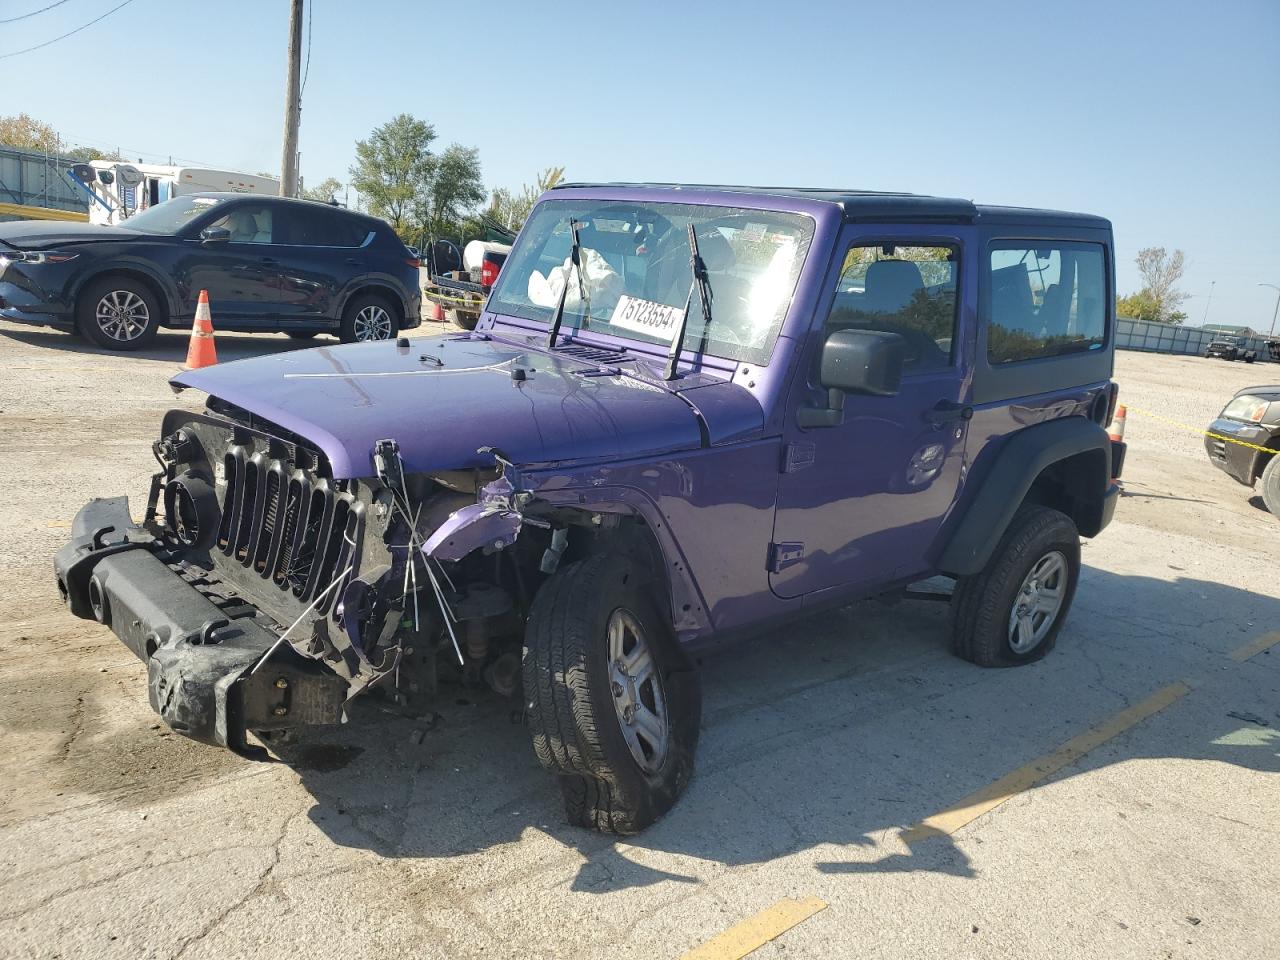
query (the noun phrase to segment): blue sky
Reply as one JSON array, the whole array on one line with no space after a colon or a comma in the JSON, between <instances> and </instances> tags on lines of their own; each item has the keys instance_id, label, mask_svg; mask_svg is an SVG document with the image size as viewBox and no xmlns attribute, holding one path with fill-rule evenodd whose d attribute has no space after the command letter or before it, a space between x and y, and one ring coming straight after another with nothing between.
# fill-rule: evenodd
<instances>
[{"instance_id":1,"label":"blue sky","mask_svg":"<svg viewBox=\"0 0 1280 960\"><path fill-rule=\"evenodd\" d=\"M302 107L302 172L311 184L331 175L345 181L355 140L400 111L434 123L442 146L454 140L479 149L488 185L518 186L546 165L565 164L571 179L701 181L892 189L960 196L987 202L1051 206L1103 214L1115 223L1122 293L1137 287L1132 255L1142 246L1181 247L1191 262L1182 286L1194 295L1183 307L1198 325L1216 280L1209 321L1269 326L1275 294L1256 283L1280 281L1280 0L1032 3L1026 2L648 2L644 4L519 2L441 4L403 0L312 0L311 63ZM279 169L287 15L286 0L136 0L106 20L45 49L0 61L0 115L24 111L49 122L75 142L122 148L127 156L177 157L251 171ZM120 0L70 0L47 12L0 28L0 55L47 40L109 10ZM52 0L0 0L0 20L38 9Z\"/></svg>"}]
</instances>

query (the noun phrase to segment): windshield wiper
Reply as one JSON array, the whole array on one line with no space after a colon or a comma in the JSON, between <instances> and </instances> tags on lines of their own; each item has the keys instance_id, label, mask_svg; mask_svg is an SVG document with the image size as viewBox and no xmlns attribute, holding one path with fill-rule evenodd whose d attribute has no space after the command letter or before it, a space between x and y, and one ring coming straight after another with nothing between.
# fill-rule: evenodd
<instances>
[{"instance_id":1,"label":"windshield wiper","mask_svg":"<svg viewBox=\"0 0 1280 960\"><path fill-rule=\"evenodd\" d=\"M590 310L581 269L581 251L579 233L580 223L571 218L569 224L571 235L570 262L578 280L580 300L586 310ZM547 346L549 350L554 347L562 323L569 281L567 273L552 319Z\"/></svg>"},{"instance_id":2,"label":"windshield wiper","mask_svg":"<svg viewBox=\"0 0 1280 960\"><path fill-rule=\"evenodd\" d=\"M677 378L676 369L682 348L695 290L699 299L704 320L704 332L709 331L712 319L711 303L712 295L705 264L700 255L694 225L690 221L687 226L691 260L692 281L681 320L673 338L663 379L669 381Z\"/></svg>"}]
</instances>

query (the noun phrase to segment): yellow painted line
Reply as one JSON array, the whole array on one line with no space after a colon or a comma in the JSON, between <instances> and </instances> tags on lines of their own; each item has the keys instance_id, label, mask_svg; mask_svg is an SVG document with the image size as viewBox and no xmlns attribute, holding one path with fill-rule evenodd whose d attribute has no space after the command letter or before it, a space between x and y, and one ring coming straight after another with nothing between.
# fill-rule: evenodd
<instances>
[{"instance_id":1,"label":"yellow painted line","mask_svg":"<svg viewBox=\"0 0 1280 960\"><path fill-rule=\"evenodd\" d=\"M828 903L816 897L807 897L801 900L784 898L771 906L748 918L682 955L681 960L739 960L827 907Z\"/></svg>"},{"instance_id":2,"label":"yellow painted line","mask_svg":"<svg viewBox=\"0 0 1280 960\"><path fill-rule=\"evenodd\" d=\"M1164 687L1143 701L1120 712L1104 722L1073 738L1052 752L1012 772L965 798L952 807L926 818L902 833L902 839L909 844L930 836L950 835L1018 794L1031 788L1054 773L1075 762L1094 749L1179 700L1192 689L1185 683L1180 681Z\"/></svg>"},{"instance_id":3,"label":"yellow painted line","mask_svg":"<svg viewBox=\"0 0 1280 960\"><path fill-rule=\"evenodd\" d=\"M1232 660L1239 662L1243 662L1275 645L1280 643L1280 631L1263 635L1231 652L1229 655Z\"/></svg>"}]
</instances>

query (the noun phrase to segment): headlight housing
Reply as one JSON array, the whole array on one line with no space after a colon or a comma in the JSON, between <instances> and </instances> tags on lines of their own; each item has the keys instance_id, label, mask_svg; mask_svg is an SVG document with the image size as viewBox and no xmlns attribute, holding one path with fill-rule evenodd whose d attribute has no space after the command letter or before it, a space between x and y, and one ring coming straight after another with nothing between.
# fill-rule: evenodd
<instances>
[{"instance_id":1,"label":"headlight housing","mask_svg":"<svg viewBox=\"0 0 1280 960\"><path fill-rule=\"evenodd\" d=\"M1261 397L1245 394L1232 399L1224 409L1222 413L1222 417L1253 423L1261 423L1269 405L1269 401Z\"/></svg>"},{"instance_id":2,"label":"headlight housing","mask_svg":"<svg viewBox=\"0 0 1280 960\"><path fill-rule=\"evenodd\" d=\"M76 258L79 254L51 251L7 251L0 254L0 269L13 262L29 264L62 263Z\"/></svg>"}]
</instances>

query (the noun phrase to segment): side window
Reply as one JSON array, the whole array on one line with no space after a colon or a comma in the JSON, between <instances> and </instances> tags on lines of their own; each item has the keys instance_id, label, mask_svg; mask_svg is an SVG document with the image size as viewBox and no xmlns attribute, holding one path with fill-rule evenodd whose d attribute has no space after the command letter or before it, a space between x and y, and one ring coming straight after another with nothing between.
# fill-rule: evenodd
<instances>
[{"instance_id":1,"label":"side window","mask_svg":"<svg viewBox=\"0 0 1280 960\"><path fill-rule=\"evenodd\" d=\"M279 241L274 238L274 212L271 206L263 204L243 204L236 207L225 216L209 226L224 227L230 231L231 242L268 244Z\"/></svg>"},{"instance_id":2,"label":"side window","mask_svg":"<svg viewBox=\"0 0 1280 960\"><path fill-rule=\"evenodd\" d=\"M289 212L289 243L297 245L342 247L351 248L361 246L368 231L352 218L317 204L314 208L291 208Z\"/></svg>"},{"instance_id":3,"label":"side window","mask_svg":"<svg viewBox=\"0 0 1280 960\"><path fill-rule=\"evenodd\" d=\"M851 247L845 257L833 305L825 325L825 332L853 328L897 333L906 343L906 373L943 369L951 365L958 310L957 299L958 247L947 245L911 246L883 243Z\"/></svg>"},{"instance_id":4,"label":"side window","mask_svg":"<svg viewBox=\"0 0 1280 960\"><path fill-rule=\"evenodd\" d=\"M1103 348L1106 341L1106 287L1104 254L1101 245L1047 241L1030 249L1026 240L1016 245L995 245L990 252L990 290L987 307L987 350L989 363L1000 364Z\"/></svg>"}]
</instances>

